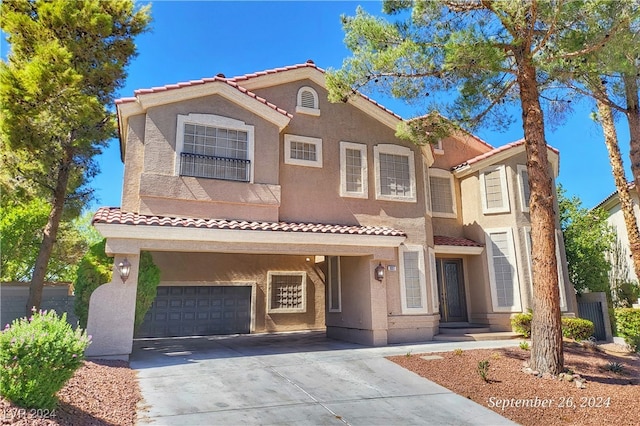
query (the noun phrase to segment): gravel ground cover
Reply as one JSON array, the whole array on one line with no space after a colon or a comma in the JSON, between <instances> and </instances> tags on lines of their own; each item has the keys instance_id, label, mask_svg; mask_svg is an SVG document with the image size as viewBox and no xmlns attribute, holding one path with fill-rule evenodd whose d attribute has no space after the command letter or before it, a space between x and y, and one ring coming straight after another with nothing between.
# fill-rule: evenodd
<instances>
[{"instance_id":1,"label":"gravel ground cover","mask_svg":"<svg viewBox=\"0 0 640 426\"><path fill-rule=\"evenodd\" d=\"M640 357L614 345L603 345L599 349L587 348L573 342L565 342L565 367L586 381L583 388L578 388L575 381L549 377L544 378L522 372L530 355L529 351L518 348L487 350L472 350L441 353L415 354L388 358L394 362L414 372L486 407L522 425L640 425ZM489 361L489 366L486 383L477 371L480 361ZM617 374L610 369L620 370L616 366L622 368Z\"/></svg>"}]
</instances>

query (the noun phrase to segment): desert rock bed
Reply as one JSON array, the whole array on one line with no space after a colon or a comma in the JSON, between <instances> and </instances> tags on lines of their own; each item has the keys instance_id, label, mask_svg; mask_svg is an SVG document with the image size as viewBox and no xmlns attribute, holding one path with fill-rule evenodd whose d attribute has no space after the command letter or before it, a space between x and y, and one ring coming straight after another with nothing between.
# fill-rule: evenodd
<instances>
[{"instance_id":1,"label":"desert rock bed","mask_svg":"<svg viewBox=\"0 0 640 426\"><path fill-rule=\"evenodd\" d=\"M27 426L49 426L53 425L76 426L125 426L134 425L136 417L136 406L141 397L134 370L130 369L128 363L121 361L85 361L84 366L77 370L73 377L58 394L60 402L58 407L53 411L23 409L0 398L0 407L2 411L2 425Z\"/></svg>"},{"instance_id":2,"label":"desert rock bed","mask_svg":"<svg viewBox=\"0 0 640 426\"><path fill-rule=\"evenodd\" d=\"M619 353L583 347L577 343L565 342L565 368L585 379L584 388L578 388L575 382L554 378L543 378L524 373L523 369L530 355L529 351L517 348L486 350L473 350L388 357L394 362L518 423L524 425L601 425L612 424L618 426L640 424L640 359L637 354ZM488 382L483 380L477 370L479 361L489 361ZM608 363L619 363L623 372L617 373L607 370Z\"/></svg>"}]
</instances>

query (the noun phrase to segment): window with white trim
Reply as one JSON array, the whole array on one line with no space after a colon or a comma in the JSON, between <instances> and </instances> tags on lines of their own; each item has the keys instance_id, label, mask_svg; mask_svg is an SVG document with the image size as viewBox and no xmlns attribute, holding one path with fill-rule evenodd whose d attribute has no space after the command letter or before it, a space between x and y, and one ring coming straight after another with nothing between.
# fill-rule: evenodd
<instances>
[{"instance_id":1,"label":"window with white trim","mask_svg":"<svg viewBox=\"0 0 640 426\"><path fill-rule=\"evenodd\" d=\"M430 272L430 276L432 297L432 306L434 314L439 312L439 299L437 277L437 268L435 254L435 250L429 246L428 252Z\"/></svg>"},{"instance_id":2,"label":"window with white trim","mask_svg":"<svg viewBox=\"0 0 640 426\"><path fill-rule=\"evenodd\" d=\"M175 175L247 182L252 181L252 164L254 140L254 127L244 122L226 117L208 114L191 114L187 115L177 115Z\"/></svg>"},{"instance_id":3,"label":"window with white trim","mask_svg":"<svg viewBox=\"0 0 640 426\"><path fill-rule=\"evenodd\" d=\"M512 228L486 230L486 234L487 250L486 248L489 270L493 310L497 312L516 312L521 310L521 305L519 283L517 269Z\"/></svg>"},{"instance_id":4,"label":"window with white trim","mask_svg":"<svg viewBox=\"0 0 640 426\"><path fill-rule=\"evenodd\" d=\"M564 275L562 271L563 270L558 239L563 238L560 230L556 230L555 241L555 247L558 272L558 283L559 289L560 307L562 311L566 311L567 309L564 281ZM525 226L524 231L527 260L529 271L529 283L532 289L533 287L532 255L532 248L531 229Z\"/></svg>"},{"instance_id":5,"label":"window with white trim","mask_svg":"<svg viewBox=\"0 0 640 426\"><path fill-rule=\"evenodd\" d=\"M506 213L510 211L510 207L507 186L506 173L504 165L498 165L483 169L480 173L481 196L482 202L482 209L484 214L501 213Z\"/></svg>"},{"instance_id":6,"label":"window with white trim","mask_svg":"<svg viewBox=\"0 0 640 426\"><path fill-rule=\"evenodd\" d=\"M302 86L298 91L297 95L296 112L310 115L319 116L320 114L319 104L319 100L317 92L312 88L308 86Z\"/></svg>"},{"instance_id":7,"label":"window with white trim","mask_svg":"<svg viewBox=\"0 0 640 426\"><path fill-rule=\"evenodd\" d=\"M276 272L270 271L268 274L268 313L302 313L306 312L306 272L291 272L287 271L283 272Z\"/></svg>"},{"instance_id":8,"label":"window with white trim","mask_svg":"<svg viewBox=\"0 0 640 426\"><path fill-rule=\"evenodd\" d=\"M453 175L449 172L445 170L433 168L429 170L429 185L431 204L431 210L434 217L457 218L456 212L455 193Z\"/></svg>"},{"instance_id":9,"label":"window with white trim","mask_svg":"<svg viewBox=\"0 0 640 426\"><path fill-rule=\"evenodd\" d=\"M401 292L402 312L406 314L417 313L427 313L427 295L425 271L424 256L424 251L422 246L411 246L401 245L400 252Z\"/></svg>"},{"instance_id":10,"label":"window with white trim","mask_svg":"<svg viewBox=\"0 0 640 426\"><path fill-rule=\"evenodd\" d=\"M423 162L424 179L425 197L425 207L427 215L432 215L431 199L430 182L429 172L429 168L426 162Z\"/></svg>"},{"instance_id":11,"label":"window with white trim","mask_svg":"<svg viewBox=\"0 0 640 426\"><path fill-rule=\"evenodd\" d=\"M367 146L363 144L340 141L340 175L341 179L340 190L340 195L344 197L368 198L368 186L367 181L368 177L367 154Z\"/></svg>"},{"instance_id":12,"label":"window with white trim","mask_svg":"<svg viewBox=\"0 0 640 426\"><path fill-rule=\"evenodd\" d=\"M415 177L414 154L412 150L406 147L388 144L382 144L374 147L374 159L376 175L376 199L383 200L414 202L416 201L416 186Z\"/></svg>"},{"instance_id":13,"label":"window with white trim","mask_svg":"<svg viewBox=\"0 0 640 426\"><path fill-rule=\"evenodd\" d=\"M435 154L439 155L443 155L444 153L443 142L440 138L433 146L433 150Z\"/></svg>"},{"instance_id":14,"label":"window with white trim","mask_svg":"<svg viewBox=\"0 0 640 426\"><path fill-rule=\"evenodd\" d=\"M519 189L521 204L521 208L523 212L529 212L530 190L528 176L528 171L526 165L517 165L517 169L519 185Z\"/></svg>"},{"instance_id":15,"label":"window with white trim","mask_svg":"<svg viewBox=\"0 0 640 426\"><path fill-rule=\"evenodd\" d=\"M315 167L321 168L323 163L322 158L322 139L318 138L303 136L286 134L284 137L285 147L284 152L284 162L287 164L302 166Z\"/></svg>"},{"instance_id":16,"label":"window with white trim","mask_svg":"<svg viewBox=\"0 0 640 426\"><path fill-rule=\"evenodd\" d=\"M327 277L328 299L329 306L328 307L329 312L341 312L341 288L340 265L340 257L336 256L327 256Z\"/></svg>"}]
</instances>

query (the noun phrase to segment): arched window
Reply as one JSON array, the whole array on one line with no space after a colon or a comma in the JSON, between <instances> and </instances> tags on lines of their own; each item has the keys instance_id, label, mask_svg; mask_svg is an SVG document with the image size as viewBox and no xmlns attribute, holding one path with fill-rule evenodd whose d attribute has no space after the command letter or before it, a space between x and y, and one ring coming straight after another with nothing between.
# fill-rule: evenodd
<instances>
[{"instance_id":1,"label":"arched window","mask_svg":"<svg viewBox=\"0 0 640 426\"><path fill-rule=\"evenodd\" d=\"M320 115L318 96L317 92L312 88L308 86L304 86L299 89L297 96L296 112L301 113L318 116Z\"/></svg>"}]
</instances>

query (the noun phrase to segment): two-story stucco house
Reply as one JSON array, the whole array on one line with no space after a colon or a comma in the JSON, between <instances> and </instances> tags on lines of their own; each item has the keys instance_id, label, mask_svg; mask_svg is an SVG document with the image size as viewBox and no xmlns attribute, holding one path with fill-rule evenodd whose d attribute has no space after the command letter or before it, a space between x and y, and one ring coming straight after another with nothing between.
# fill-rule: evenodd
<instances>
[{"instance_id":1,"label":"two-story stucco house","mask_svg":"<svg viewBox=\"0 0 640 426\"><path fill-rule=\"evenodd\" d=\"M107 239L107 250L117 265L126 258L132 265L130 277L124 284L115 269L112 282L99 287L91 296L88 329L94 340L87 355L127 357L131 350L139 252L150 251L162 274L156 300L137 336L150 337L271 332L324 329L329 337L371 345L432 340L444 322L483 324L495 331L510 330L510 317L531 307L530 244L526 163L522 140L496 149L471 134L458 134L442 140L437 146L419 147L394 136L401 118L363 94L339 104L328 103L324 71L311 62L232 78L221 76L134 92L135 96L117 101L122 159L125 166L121 208L102 208L95 214L94 225ZM560 275L562 311L570 314L576 311L576 301L565 267ZM549 147L550 166L557 177L559 152ZM560 232L557 253L561 265L566 265Z\"/></svg>"}]
</instances>

